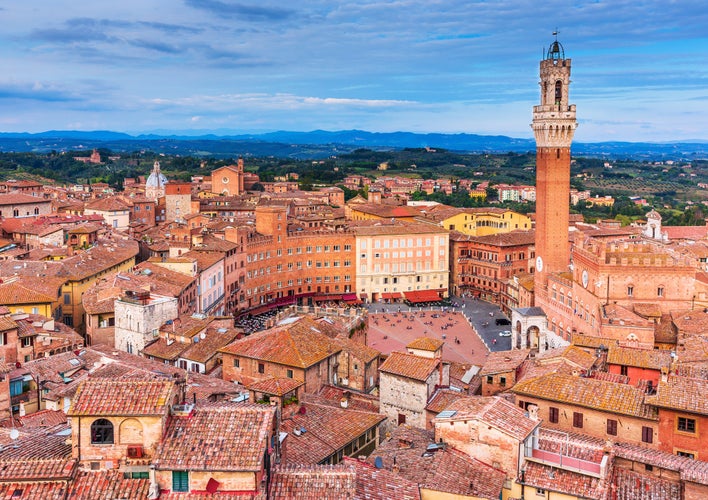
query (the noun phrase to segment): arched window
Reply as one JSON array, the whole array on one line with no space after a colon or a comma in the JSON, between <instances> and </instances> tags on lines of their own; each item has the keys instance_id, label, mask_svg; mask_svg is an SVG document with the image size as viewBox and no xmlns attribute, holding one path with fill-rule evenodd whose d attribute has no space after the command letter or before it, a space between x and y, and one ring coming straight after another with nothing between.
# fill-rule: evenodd
<instances>
[{"instance_id":1,"label":"arched window","mask_svg":"<svg viewBox=\"0 0 708 500\"><path fill-rule=\"evenodd\" d=\"M98 419L91 424L91 444L114 444L114 428L112 423L105 419Z\"/></svg>"},{"instance_id":2,"label":"arched window","mask_svg":"<svg viewBox=\"0 0 708 500\"><path fill-rule=\"evenodd\" d=\"M562 83L559 79L555 84L555 101L556 105L561 103L562 95Z\"/></svg>"}]
</instances>

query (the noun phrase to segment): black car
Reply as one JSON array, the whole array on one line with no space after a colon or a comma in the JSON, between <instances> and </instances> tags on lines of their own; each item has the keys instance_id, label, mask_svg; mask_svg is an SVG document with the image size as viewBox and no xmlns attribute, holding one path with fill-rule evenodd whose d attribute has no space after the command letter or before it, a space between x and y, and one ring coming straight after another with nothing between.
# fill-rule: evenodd
<instances>
[{"instance_id":1,"label":"black car","mask_svg":"<svg viewBox=\"0 0 708 500\"><path fill-rule=\"evenodd\" d=\"M505 318L500 318L495 320L495 324L498 325L509 325L511 324L510 320L509 320Z\"/></svg>"}]
</instances>

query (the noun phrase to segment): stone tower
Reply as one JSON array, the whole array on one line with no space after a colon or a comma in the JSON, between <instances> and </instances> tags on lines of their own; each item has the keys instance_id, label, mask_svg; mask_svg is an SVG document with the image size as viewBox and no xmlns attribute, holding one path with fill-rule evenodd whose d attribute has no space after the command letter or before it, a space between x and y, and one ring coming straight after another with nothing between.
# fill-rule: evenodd
<instances>
[{"instance_id":1,"label":"stone tower","mask_svg":"<svg viewBox=\"0 0 708 500\"><path fill-rule=\"evenodd\" d=\"M536 263L535 293L545 295L547 273L568 271L569 257L569 242L568 244L571 144L577 126L575 105L569 104L569 90L571 66L571 60L565 58L564 50L557 37L551 44L540 64L541 104L534 107L532 126L537 146L536 167L536 234L535 241Z\"/></svg>"}]
</instances>

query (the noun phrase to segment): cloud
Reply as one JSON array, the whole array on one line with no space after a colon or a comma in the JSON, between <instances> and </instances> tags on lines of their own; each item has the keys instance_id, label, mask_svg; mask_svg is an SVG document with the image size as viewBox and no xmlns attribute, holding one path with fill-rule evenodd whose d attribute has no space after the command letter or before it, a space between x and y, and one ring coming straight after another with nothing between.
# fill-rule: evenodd
<instances>
[{"instance_id":1,"label":"cloud","mask_svg":"<svg viewBox=\"0 0 708 500\"><path fill-rule=\"evenodd\" d=\"M64 102L77 101L80 99L72 92L51 84L36 82L32 83L26 82L0 82L0 100L26 100L44 102L50 103L55 102Z\"/></svg>"},{"instance_id":2,"label":"cloud","mask_svg":"<svg viewBox=\"0 0 708 500\"><path fill-rule=\"evenodd\" d=\"M175 54L182 53L183 49L179 47L166 43L160 41L140 39L128 40L128 43L132 46L150 50L168 54Z\"/></svg>"},{"instance_id":3,"label":"cloud","mask_svg":"<svg viewBox=\"0 0 708 500\"><path fill-rule=\"evenodd\" d=\"M185 0L186 5L196 9L204 10L222 17L236 17L251 21L260 21L269 22L285 20L293 16L295 12L289 9L263 7L247 5L240 3L232 3L215 0Z\"/></svg>"}]
</instances>

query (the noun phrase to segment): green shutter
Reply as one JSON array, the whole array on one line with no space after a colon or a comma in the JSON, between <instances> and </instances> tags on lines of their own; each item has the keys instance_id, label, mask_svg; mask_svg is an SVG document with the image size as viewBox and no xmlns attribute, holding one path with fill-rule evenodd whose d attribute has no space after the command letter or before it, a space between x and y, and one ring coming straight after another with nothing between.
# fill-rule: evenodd
<instances>
[{"instance_id":1,"label":"green shutter","mask_svg":"<svg viewBox=\"0 0 708 500\"><path fill-rule=\"evenodd\" d=\"M189 492L189 475L188 471L172 471L172 491L179 492Z\"/></svg>"}]
</instances>

